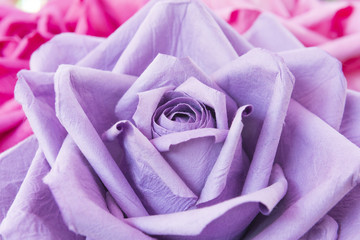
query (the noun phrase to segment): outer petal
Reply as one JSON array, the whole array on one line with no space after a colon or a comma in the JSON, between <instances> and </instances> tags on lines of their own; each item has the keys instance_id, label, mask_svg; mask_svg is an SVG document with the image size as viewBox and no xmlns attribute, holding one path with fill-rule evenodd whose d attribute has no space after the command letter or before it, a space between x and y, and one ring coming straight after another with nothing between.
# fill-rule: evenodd
<instances>
[{"instance_id":1,"label":"outer petal","mask_svg":"<svg viewBox=\"0 0 360 240\"><path fill-rule=\"evenodd\" d=\"M23 109L27 116L31 126L43 150L47 160L51 164L53 164L56 158L58 152L66 135L66 132L57 118L55 114L55 99L53 79L54 74L50 73L38 73L24 70L19 73L19 79L16 86L15 93L16 99L22 104Z\"/></svg>"},{"instance_id":2,"label":"outer petal","mask_svg":"<svg viewBox=\"0 0 360 240\"><path fill-rule=\"evenodd\" d=\"M331 126L338 130L340 126L345 104L346 90L346 80L341 70L341 63L321 50L316 48L307 48L297 50L279 53L284 58L285 62L296 79L292 98L300 103L309 110L317 115Z\"/></svg>"},{"instance_id":3,"label":"outer petal","mask_svg":"<svg viewBox=\"0 0 360 240\"><path fill-rule=\"evenodd\" d=\"M121 171L118 167L111 153L116 156L120 153L118 149L108 146L113 150L110 154L98 133L103 131L110 126L115 117L112 110L116 101L129 86L133 83L133 78L125 75L117 75L107 72L63 65L58 70L55 77L56 105L56 113L63 126L64 126L105 185L116 201L128 216L138 216L147 215L146 211ZM106 79L106 84L101 83Z\"/></svg>"},{"instance_id":4,"label":"outer petal","mask_svg":"<svg viewBox=\"0 0 360 240\"><path fill-rule=\"evenodd\" d=\"M16 196L30 166L32 160L38 147L37 141L35 137L31 136L22 142L14 148L8 150L0 155L0 207L0 222L2 221Z\"/></svg>"},{"instance_id":5,"label":"outer petal","mask_svg":"<svg viewBox=\"0 0 360 240\"><path fill-rule=\"evenodd\" d=\"M302 43L297 39L285 28L277 21L275 17L268 13L262 13L256 20L250 28L244 35L247 40L255 47L264 48L268 50L276 52L290 50L294 49L303 48Z\"/></svg>"},{"instance_id":6,"label":"outer petal","mask_svg":"<svg viewBox=\"0 0 360 240\"><path fill-rule=\"evenodd\" d=\"M111 214L118 218L119 219L124 219L124 214L118 206L115 200L108 191L106 194L105 198L107 206Z\"/></svg>"},{"instance_id":7,"label":"outer petal","mask_svg":"<svg viewBox=\"0 0 360 240\"><path fill-rule=\"evenodd\" d=\"M347 91L345 108L344 112L340 129L340 133L342 134L352 142L358 146L360 147L360 125L358 124L360 119L360 110L359 106L360 100L360 93L355 91L349 90Z\"/></svg>"},{"instance_id":8,"label":"outer petal","mask_svg":"<svg viewBox=\"0 0 360 240\"><path fill-rule=\"evenodd\" d=\"M150 214L161 214L181 211L185 211L194 206L197 198L165 160L144 135L128 121L123 121L118 123L105 133L104 138L111 139L117 138L124 151L124 157L120 161L120 167L133 187L135 188L138 195L142 200Z\"/></svg>"},{"instance_id":9,"label":"outer petal","mask_svg":"<svg viewBox=\"0 0 360 240\"><path fill-rule=\"evenodd\" d=\"M105 70L112 70L117 61L129 42L133 37L139 26L146 16L148 12L157 1L151 1L142 8L131 18L127 21L112 34L107 38L92 51L79 62L79 66L85 66Z\"/></svg>"},{"instance_id":10,"label":"outer petal","mask_svg":"<svg viewBox=\"0 0 360 240\"><path fill-rule=\"evenodd\" d=\"M115 239L151 239L144 234L128 225L121 220L110 214L105 201L105 190L98 177L94 177L95 174L80 151L69 136L65 140L54 166L44 180L49 186L60 208L61 213L68 227L73 231L92 239L102 239L106 240Z\"/></svg>"},{"instance_id":11,"label":"outer petal","mask_svg":"<svg viewBox=\"0 0 360 240\"><path fill-rule=\"evenodd\" d=\"M32 71L47 72L55 72L60 64L75 64L90 52L104 40L104 39L96 37L80 35L69 33L65 33L57 35L48 42L42 45L32 54L30 62L30 68Z\"/></svg>"},{"instance_id":12,"label":"outer petal","mask_svg":"<svg viewBox=\"0 0 360 240\"><path fill-rule=\"evenodd\" d=\"M131 225L151 235L157 235L164 236L168 239L230 239L241 236L241 232L248 226L252 219L250 216L255 212L261 211L267 215L275 206L285 193L287 188L287 183L283 175L280 167L276 165L273 170L270 186L261 190L242 196L208 207L170 214L135 218L130 218L125 221Z\"/></svg>"},{"instance_id":13,"label":"outer petal","mask_svg":"<svg viewBox=\"0 0 360 240\"><path fill-rule=\"evenodd\" d=\"M273 17L263 13L245 35L250 42L255 46L278 52L283 51L279 54L284 58L286 64L296 79L292 97L304 106L324 120L336 129L339 129L345 98L346 80L343 75L341 69L341 63L331 57L324 52L315 48L303 48L301 43ZM275 40L273 39L281 39L283 42Z\"/></svg>"},{"instance_id":14,"label":"outer petal","mask_svg":"<svg viewBox=\"0 0 360 240\"><path fill-rule=\"evenodd\" d=\"M293 77L284 63L281 58L264 50L254 49L221 69L212 76L217 84L240 105L251 104L254 108L253 114L244 120L245 125L243 133L244 141L244 150L252 161L243 191L243 194L260 189L267 186L276 151L284 121L294 82Z\"/></svg>"},{"instance_id":15,"label":"outer petal","mask_svg":"<svg viewBox=\"0 0 360 240\"><path fill-rule=\"evenodd\" d=\"M77 239L84 239L83 237L75 234L68 229L60 216L59 208L55 202L48 187L42 182L42 178L47 174L50 169L50 166L39 149L33 160L26 176L16 197L5 218L1 223L0 228L0 232L4 239L31 239L52 240L58 239L60 235L62 238L74 240ZM34 148L34 145L29 146Z\"/></svg>"},{"instance_id":16,"label":"outer petal","mask_svg":"<svg viewBox=\"0 0 360 240\"><path fill-rule=\"evenodd\" d=\"M245 179L245 177L249 167L249 161L243 152L242 145L242 139L241 135L243 127L242 118L250 114L252 110L251 106L243 106L238 110L237 114L232 123L230 130L214 165L207 178L198 203L202 203L216 199L216 202L220 202L240 195Z\"/></svg>"},{"instance_id":17,"label":"outer petal","mask_svg":"<svg viewBox=\"0 0 360 240\"><path fill-rule=\"evenodd\" d=\"M330 211L329 215L335 219L338 222L340 230L338 234L338 239L341 240L353 239L357 239L359 236L358 230L360 226L360 201L359 203L360 195L360 185L358 185L350 192Z\"/></svg>"},{"instance_id":18,"label":"outer petal","mask_svg":"<svg viewBox=\"0 0 360 240\"><path fill-rule=\"evenodd\" d=\"M277 205L277 209L267 218L254 225L254 238L250 233L247 237L253 239L298 239L304 234L314 225L350 191L359 183L360 161L360 149L319 118L307 110L295 101L292 101L289 107L289 111L286 119L280 144L277 157L277 161L283 168L286 176L289 182L289 188L287 194L281 202Z\"/></svg>"},{"instance_id":19,"label":"outer petal","mask_svg":"<svg viewBox=\"0 0 360 240\"><path fill-rule=\"evenodd\" d=\"M223 21L216 17L203 5L197 1L182 0L172 1L165 0L159 1L153 0L137 13L101 44L90 54L80 62L81 66L95 67L106 70L111 70L116 65L114 71L134 75L140 75L159 53L171 54L177 57L190 57L200 66L206 71L213 71L220 67L224 62L234 59L238 54L242 54L250 49L251 46L226 25ZM211 28L200 28L193 32L194 26L193 21L195 17L199 21L207 25L211 24ZM194 36L200 36L198 31L202 32L201 38L195 37L191 40L195 44L187 45L189 33L194 33ZM175 19L173 25L165 24L163 20L166 16ZM204 63L204 59L207 59L208 66ZM154 42L154 46L148 43L148 41ZM203 41L203 36L210 36ZM205 48L204 44L208 45L211 48ZM181 28L185 29L180 31Z\"/></svg>"},{"instance_id":20,"label":"outer petal","mask_svg":"<svg viewBox=\"0 0 360 240\"><path fill-rule=\"evenodd\" d=\"M349 193L331 210L330 215L339 223L341 231L339 231L339 239L356 239L358 236L358 232L360 220L360 184ZM360 129L359 125L360 113L359 107L360 97L360 93L348 89L346 100L345 110L342 123L340 128L340 132L347 138L359 147L360 145Z\"/></svg>"},{"instance_id":21,"label":"outer petal","mask_svg":"<svg viewBox=\"0 0 360 240\"><path fill-rule=\"evenodd\" d=\"M190 57L205 73L211 73L223 65L237 57L237 54L224 34L221 29L205 7L196 1L183 0L171 1L160 1L153 6L139 27L117 62L113 70L115 72L137 75L141 74L157 55L159 53L167 54L178 57ZM168 24L164 19L172 19L172 24ZM194 21L196 21L197 25L193 25Z\"/></svg>"}]
</instances>

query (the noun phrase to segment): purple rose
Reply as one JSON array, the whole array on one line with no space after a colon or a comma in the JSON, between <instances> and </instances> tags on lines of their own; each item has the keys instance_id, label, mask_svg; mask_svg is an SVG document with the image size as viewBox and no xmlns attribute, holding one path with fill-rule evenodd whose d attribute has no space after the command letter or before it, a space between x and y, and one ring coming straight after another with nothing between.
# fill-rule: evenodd
<instances>
[{"instance_id":1,"label":"purple rose","mask_svg":"<svg viewBox=\"0 0 360 240\"><path fill-rule=\"evenodd\" d=\"M71 34L59 35L35 52L31 60L31 71L21 70L15 92L17 100L21 102L35 134L16 147L0 155L1 222L0 231L3 239L296 239L353 239L357 237L356 225L360 220L359 188L360 152L359 147L359 93L346 90L346 82L338 61L317 48L305 48L270 16L262 15L244 36L240 36L199 2L187 0L171 1L152 1L107 39Z\"/></svg>"}]
</instances>

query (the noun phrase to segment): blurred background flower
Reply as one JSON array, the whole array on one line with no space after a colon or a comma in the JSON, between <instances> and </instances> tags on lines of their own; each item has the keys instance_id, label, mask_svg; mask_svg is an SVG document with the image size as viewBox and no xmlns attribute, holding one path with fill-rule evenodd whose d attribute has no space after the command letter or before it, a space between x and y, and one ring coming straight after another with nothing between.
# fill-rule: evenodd
<instances>
[{"instance_id":1,"label":"blurred background flower","mask_svg":"<svg viewBox=\"0 0 360 240\"><path fill-rule=\"evenodd\" d=\"M64 32L74 32L78 34L83 34L102 37L108 36L148 1L146 0L134 0L130 1L124 0L53 0L46 2L46 0L20 0L16 2L9 0L1 0L0 5L0 120L0 153L32 134L31 129L19 105L13 99L13 93L15 84L17 79L16 75L19 70L29 68L29 60L32 53L41 45L57 34Z\"/></svg>"},{"instance_id":2,"label":"blurred background flower","mask_svg":"<svg viewBox=\"0 0 360 240\"><path fill-rule=\"evenodd\" d=\"M359 23L360 19L360 1L356 0L338 1L333 0L329 1L311 0L270 0L266 1L260 0L204 0L215 12L228 22L240 33L244 33L254 22L260 14L266 12L275 15L286 28L301 42L307 47L311 47L315 46L321 48L342 62L343 66L343 70L348 82L348 88L360 91L360 27Z\"/></svg>"}]
</instances>

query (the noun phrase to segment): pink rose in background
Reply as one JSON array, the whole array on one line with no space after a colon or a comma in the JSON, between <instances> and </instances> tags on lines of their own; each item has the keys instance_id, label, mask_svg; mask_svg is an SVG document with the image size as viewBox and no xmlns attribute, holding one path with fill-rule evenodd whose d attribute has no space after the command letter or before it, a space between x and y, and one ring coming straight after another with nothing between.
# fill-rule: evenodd
<instances>
[{"instance_id":1,"label":"pink rose in background","mask_svg":"<svg viewBox=\"0 0 360 240\"><path fill-rule=\"evenodd\" d=\"M136 0L132 1L118 0L53 0L43 7L41 11L35 14L26 13L9 6L0 6L0 118L0 153L33 133L19 105L13 99L13 93L15 84L17 79L16 75L19 70L29 68L29 59L32 53L42 44L49 40L54 36L62 32L74 32L81 34L100 36L107 36L137 11L141 6L145 4L146 0Z\"/></svg>"},{"instance_id":2,"label":"pink rose in background","mask_svg":"<svg viewBox=\"0 0 360 240\"><path fill-rule=\"evenodd\" d=\"M227 0L223 1L211 0L204 0L210 7L216 10L217 14L227 21L240 33L245 33L262 12L270 12L279 17L285 27L287 27L306 47L316 46L321 48L340 60L343 64L343 70L348 82L348 87L355 90L360 90L360 27L359 23L360 19L360 1L327 1L305 0L272 0L268 1L250 0Z\"/></svg>"}]
</instances>

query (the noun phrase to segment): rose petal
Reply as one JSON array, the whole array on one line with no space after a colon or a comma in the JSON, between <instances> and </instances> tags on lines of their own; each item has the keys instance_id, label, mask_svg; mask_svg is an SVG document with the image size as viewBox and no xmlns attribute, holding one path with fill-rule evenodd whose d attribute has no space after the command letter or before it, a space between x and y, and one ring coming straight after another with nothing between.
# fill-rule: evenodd
<instances>
[{"instance_id":1,"label":"rose petal","mask_svg":"<svg viewBox=\"0 0 360 240\"><path fill-rule=\"evenodd\" d=\"M17 96L16 99L21 103L33 129L43 148L47 160L52 164L55 160L57 154L66 135L66 132L59 122L55 114L54 105L55 101L53 81L53 74L39 73L27 71L21 71L19 74L19 80L15 91ZM59 55L58 61L77 62L87 51L91 49L94 43L93 38L83 37L85 38L79 37L85 40L81 44L90 48L82 47L83 51L80 51L79 55L68 55L69 51L63 51L63 55ZM47 58L53 59L53 53L47 51L48 47L44 47L38 51L39 57L35 57L35 66L37 61L42 61L38 64L45 68L47 66L48 71L52 70L47 64ZM49 44L56 43L58 45L58 39L68 39L70 35L64 35L54 39ZM43 131L44 126L53 131ZM50 54L49 57L45 55ZM50 49L53 46L49 46Z\"/></svg>"},{"instance_id":2,"label":"rose petal","mask_svg":"<svg viewBox=\"0 0 360 240\"><path fill-rule=\"evenodd\" d=\"M341 230L339 233L339 239L355 239L358 235L357 231L358 227L357 225L360 220L360 203L358 200L360 197L360 184L350 192L331 210L330 215L339 223ZM358 120L360 116L360 112L358 106L360 99L360 94L357 92L348 89L347 93L345 109L343 119L341 124L340 131L344 136L358 146L360 146L359 135L360 137L360 130Z\"/></svg>"},{"instance_id":3,"label":"rose petal","mask_svg":"<svg viewBox=\"0 0 360 240\"><path fill-rule=\"evenodd\" d=\"M174 2L170 1L159 1L153 6L120 57L113 70L115 72L137 75L141 74L144 70L152 61L158 53L161 53L178 57L189 57L195 61L205 73L210 73L214 71L224 64L236 58L237 54L234 50L224 34L212 17L208 12L208 9L204 7L196 1L183 0ZM168 24L164 19L172 19L172 24ZM193 25L194 21L196 21L197 25ZM205 42L201 39L209 39ZM189 40L193 44L188 44ZM201 38L195 37L201 35ZM209 27L204 28L205 25Z\"/></svg>"},{"instance_id":4,"label":"rose petal","mask_svg":"<svg viewBox=\"0 0 360 240\"><path fill-rule=\"evenodd\" d=\"M346 2L338 1L340 2L326 3L319 2L319 4L293 19L293 22L297 24L297 25L301 25L329 39L328 40L344 36L344 34L348 34L348 26L351 19L354 8L353 4L350 2Z\"/></svg>"},{"instance_id":5,"label":"rose petal","mask_svg":"<svg viewBox=\"0 0 360 240\"><path fill-rule=\"evenodd\" d=\"M174 92L169 92L164 95L159 107L155 110L152 121L152 135L154 138L171 133L191 130L199 128L215 128L215 120L211 112L204 103L200 102L184 93L176 91L172 91ZM189 114L193 120L192 122L180 121L175 120L171 119L169 115L173 114L177 114L181 113L182 115Z\"/></svg>"},{"instance_id":6,"label":"rose petal","mask_svg":"<svg viewBox=\"0 0 360 240\"><path fill-rule=\"evenodd\" d=\"M308 27L319 25L319 23L327 24L327 26L329 22L328 20L335 14L339 7L339 5L344 5L347 3L343 2L338 2L336 3L334 2L330 4L323 4L319 2L315 1L314 2L315 4L310 7L300 14L295 16L291 20L296 23L303 26Z\"/></svg>"},{"instance_id":7,"label":"rose petal","mask_svg":"<svg viewBox=\"0 0 360 240\"><path fill-rule=\"evenodd\" d=\"M327 42L329 39L326 37L317 32L307 28L301 25L298 25L295 21L295 23L292 21L288 21L288 19L280 21L303 45L308 47L310 46L314 46Z\"/></svg>"},{"instance_id":8,"label":"rose petal","mask_svg":"<svg viewBox=\"0 0 360 240\"><path fill-rule=\"evenodd\" d=\"M137 128L149 139L153 138L152 137L151 131L152 117L164 93L168 91L173 89L173 86L164 86L166 87L158 88L138 93L138 98L139 98L137 107L135 112L132 118L134 121Z\"/></svg>"},{"instance_id":9,"label":"rose petal","mask_svg":"<svg viewBox=\"0 0 360 240\"><path fill-rule=\"evenodd\" d=\"M223 141L225 140L228 130L209 128L201 128L188 131L172 133L152 139L152 143L181 178L197 196L199 196L207 178L216 160L223 145Z\"/></svg>"},{"instance_id":10,"label":"rose petal","mask_svg":"<svg viewBox=\"0 0 360 240\"><path fill-rule=\"evenodd\" d=\"M61 236L67 239L82 239L82 237L76 235L67 228L60 216L59 208L54 200L48 187L42 182L42 178L49 172L50 167L41 150L38 150L34 158L18 193L5 218L1 223L0 228L1 235L6 239L29 239L33 238L40 239L54 239ZM23 158L30 158L32 154L28 153L29 155L20 156ZM34 144L26 145L32 148L36 147L35 141Z\"/></svg>"},{"instance_id":11,"label":"rose petal","mask_svg":"<svg viewBox=\"0 0 360 240\"><path fill-rule=\"evenodd\" d=\"M252 239L297 239L304 234L314 225L350 191L356 186L359 181L360 163L360 149L349 141L330 126L293 100L290 104L280 143L276 162L278 162L283 168L289 184L289 188L287 194L271 215L254 229L253 233L259 233L253 238L252 233L247 236Z\"/></svg>"},{"instance_id":12,"label":"rose petal","mask_svg":"<svg viewBox=\"0 0 360 240\"><path fill-rule=\"evenodd\" d=\"M236 34L234 30L212 13L199 2L185 0L174 3L170 1L151 1L143 8L138 12L92 52L79 63L81 66L98 67L105 70L111 70L117 60L121 59L117 64L118 68L122 68L115 71L133 75L140 75L155 57L159 53L172 53L178 57L191 57L199 66L204 66L204 56L210 56L206 58L213 66L221 60L227 59L229 56L236 57L236 53L241 54L252 48L246 41ZM193 35L197 36L200 31L210 36L208 43L200 42L194 46L212 45L216 44L216 48L197 48L195 51L189 51L191 47L190 44L186 53L176 53L173 47L174 41L167 41L168 44L163 44L155 46L152 53L150 45L145 43L144 39L148 39L152 40L153 37L161 38L161 43L165 43L166 39L162 37L164 32L168 32L169 35L177 34L177 32L171 33L172 29L182 23L190 27L185 31L179 33L181 36L194 28L193 21L194 16L197 20L201 15L206 25L212 24L213 28L202 28ZM183 21L176 21L173 25L163 24L164 15L168 16L174 19L180 19ZM185 14L184 19L180 16L175 17L178 11L174 11L175 7L182 8ZM184 41L188 41L187 37L183 38L175 36L178 41L175 45L180 45ZM202 49L204 49L202 55L196 54ZM147 24L141 24L146 17ZM138 52L138 46L144 49ZM154 22L154 27L149 23ZM198 37L192 40L197 41Z\"/></svg>"},{"instance_id":13,"label":"rose petal","mask_svg":"<svg viewBox=\"0 0 360 240\"><path fill-rule=\"evenodd\" d=\"M208 207L192 210L170 214L152 216L126 219L125 221L131 225L150 235L155 235L166 236L167 239L231 239L237 236L239 237L243 231L252 220L247 215L261 211L266 214L270 212L285 193L287 188L287 183L280 168L277 164L273 170L271 180L271 185L268 187L250 194L242 196Z\"/></svg>"},{"instance_id":14,"label":"rose petal","mask_svg":"<svg viewBox=\"0 0 360 240\"><path fill-rule=\"evenodd\" d=\"M27 121L25 116L23 112L21 110L21 113L23 120L14 128L4 134L0 134L1 139L0 148L0 152L5 150L16 145L18 143L28 137L32 135L33 133L28 121Z\"/></svg>"},{"instance_id":15,"label":"rose petal","mask_svg":"<svg viewBox=\"0 0 360 240\"><path fill-rule=\"evenodd\" d=\"M178 132L165 135L152 139L151 142L157 149L171 166L184 181L194 193L199 196L207 177L215 162L227 135L228 131L214 128L201 128L199 129L195 129L190 131Z\"/></svg>"},{"instance_id":16,"label":"rose petal","mask_svg":"<svg viewBox=\"0 0 360 240\"><path fill-rule=\"evenodd\" d=\"M326 216L320 220L317 224L312 227L313 228L298 240L321 240L319 239L328 240L334 240L338 239L338 233L339 227L337 223L333 218L328 215L324 215Z\"/></svg>"},{"instance_id":17,"label":"rose petal","mask_svg":"<svg viewBox=\"0 0 360 240\"><path fill-rule=\"evenodd\" d=\"M315 113L335 128L338 129L341 122L342 113L344 106L346 82L341 71L341 65L335 59L331 58L325 53L317 49L298 48L294 44L293 48L298 50L289 51L280 53L296 80L292 97L298 101L311 111ZM271 28L267 27L268 22L276 26L276 36L280 35L279 31L288 34L287 30L273 19L265 17L263 21L261 15L250 32L261 40L274 38L265 36L264 29L271 29L271 34L275 31ZM291 50L291 48L281 48L287 44L274 41L279 46L272 48L267 45L269 41L257 44L253 43L254 45L277 51ZM292 34L290 38L285 36L279 39L287 39L291 43ZM255 26L259 20L258 27Z\"/></svg>"},{"instance_id":18,"label":"rose petal","mask_svg":"<svg viewBox=\"0 0 360 240\"><path fill-rule=\"evenodd\" d=\"M243 128L242 118L250 114L252 110L252 106L242 106L238 111L236 116L233 121L225 141L219 154L214 166L213 167L207 178L199 199L197 203L198 204L204 203L220 197L216 202L220 202L240 195L249 166L249 160L243 156L241 132Z\"/></svg>"},{"instance_id":19,"label":"rose petal","mask_svg":"<svg viewBox=\"0 0 360 240\"><path fill-rule=\"evenodd\" d=\"M210 82L204 74L189 58L179 59L171 56L159 54L148 67L127 91L117 104L115 112L119 119L126 120L130 120L134 113L135 113L138 99L137 98L138 93L157 88L167 86L178 86L190 77L194 77L206 84Z\"/></svg>"},{"instance_id":20,"label":"rose petal","mask_svg":"<svg viewBox=\"0 0 360 240\"><path fill-rule=\"evenodd\" d=\"M221 142L225 139L228 132L228 130L225 130L213 128L199 128L201 129L196 129L188 131L179 132L173 133L166 135L161 136L157 138L152 139L151 142L157 149L158 151L163 152L169 151L171 146L177 145L183 142L184 142L197 138L201 138L205 137L210 136L215 138L215 143Z\"/></svg>"},{"instance_id":21,"label":"rose petal","mask_svg":"<svg viewBox=\"0 0 360 240\"><path fill-rule=\"evenodd\" d=\"M57 35L48 42L40 46L32 55L30 61L30 68L32 71L47 72L55 72L60 64L75 64L90 52L104 40L101 38L81 35L69 33L65 33ZM52 53L56 52L56 54Z\"/></svg>"},{"instance_id":22,"label":"rose petal","mask_svg":"<svg viewBox=\"0 0 360 240\"><path fill-rule=\"evenodd\" d=\"M221 129L228 129L228 115L226 105L226 95L222 92L216 90L202 83L195 78L191 77L183 83L176 88L175 91L180 91L185 93L203 103L213 108L215 113L216 121L216 128Z\"/></svg>"},{"instance_id":23,"label":"rose petal","mask_svg":"<svg viewBox=\"0 0 360 240\"><path fill-rule=\"evenodd\" d=\"M161 118L166 117L164 118L170 121L174 121L181 124L185 123L191 124L196 122L197 117L199 117L200 113L201 112L196 111L194 107L190 104L179 102L177 105L172 108L170 107L166 109L160 117ZM205 114L209 111L200 111L205 113L203 114L206 115L208 114ZM203 106L203 104L200 105ZM203 118L206 119L206 118L207 117Z\"/></svg>"},{"instance_id":24,"label":"rose petal","mask_svg":"<svg viewBox=\"0 0 360 240\"><path fill-rule=\"evenodd\" d=\"M268 180L275 156L283 125L294 82L293 76L280 57L264 50L256 49L250 51L231 63L225 66L214 74L212 77L219 85L229 95L240 105L251 104L254 108L253 114L244 120L245 127L243 132L244 142L244 149L251 161L249 172L244 186L243 193L246 193L260 189L267 186Z\"/></svg>"},{"instance_id":25,"label":"rose petal","mask_svg":"<svg viewBox=\"0 0 360 240\"><path fill-rule=\"evenodd\" d=\"M24 115L21 109L20 110L14 111L5 115L4 117L3 113L0 117L0 129L1 133L5 132L9 130L10 130L18 125L23 121L25 116Z\"/></svg>"},{"instance_id":26,"label":"rose petal","mask_svg":"<svg viewBox=\"0 0 360 240\"><path fill-rule=\"evenodd\" d=\"M0 109L0 113L3 114L7 114L21 109L21 105L17 103L18 102L14 100L16 99L12 99L3 104L1 104Z\"/></svg>"},{"instance_id":27,"label":"rose petal","mask_svg":"<svg viewBox=\"0 0 360 240\"><path fill-rule=\"evenodd\" d=\"M107 193L106 191L106 201L107 207L112 215L120 219L124 219L124 215L123 213L117 204L115 200L108 191Z\"/></svg>"},{"instance_id":28,"label":"rose petal","mask_svg":"<svg viewBox=\"0 0 360 240\"><path fill-rule=\"evenodd\" d=\"M358 236L358 230L360 219L360 185L358 185L350 192L330 211L329 215L335 219L338 222L340 230L338 233L339 234L338 239L356 239Z\"/></svg>"},{"instance_id":29,"label":"rose petal","mask_svg":"<svg viewBox=\"0 0 360 240\"><path fill-rule=\"evenodd\" d=\"M25 59L29 59L34 50L41 46L41 44L45 42L47 39L46 37L41 35L38 31L33 31L20 40L16 47L16 48L13 52L12 57L16 58ZM31 30L32 26L30 26ZM35 23L31 23L34 24L35 26Z\"/></svg>"},{"instance_id":30,"label":"rose petal","mask_svg":"<svg viewBox=\"0 0 360 240\"><path fill-rule=\"evenodd\" d=\"M228 24L222 19L213 11L209 11L209 13L214 19L217 23L232 46L239 56L243 55L244 54L248 51L252 49L253 47L243 36L239 35L233 27ZM204 2L205 3L207 4L207 0L202 3L203 1L197 1L205 6ZM216 3L221 3L218 1L216 0ZM222 3L225 1L220 2Z\"/></svg>"},{"instance_id":31,"label":"rose petal","mask_svg":"<svg viewBox=\"0 0 360 240\"><path fill-rule=\"evenodd\" d=\"M360 33L359 33L347 36L330 41L319 46L319 47L338 59L339 60L343 62L352 58L355 58L360 56L360 48L357 43L360 41Z\"/></svg>"},{"instance_id":32,"label":"rose petal","mask_svg":"<svg viewBox=\"0 0 360 240\"><path fill-rule=\"evenodd\" d=\"M8 101L4 104L0 105L0 153L7 149L15 145L32 134L32 130L31 129L23 111L22 110L20 105L13 99Z\"/></svg>"},{"instance_id":33,"label":"rose petal","mask_svg":"<svg viewBox=\"0 0 360 240\"><path fill-rule=\"evenodd\" d=\"M112 34L101 43L92 51L87 55L80 61L78 63L79 66L83 66L100 69L104 70L111 71L131 39L132 39L137 30L150 10L157 1L150 1L142 8Z\"/></svg>"},{"instance_id":34,"label":"rose petal","mask_svg":"<svg viewBox=\"0 0 360 240\"><path fill-rule=\"evenodd\" d=\"M125 75L118 75L103 71L97 70L93 70L72 66L62 65L55 74L56 108L56 113L62 124L87 159L116 201L128 216L138 216L147 215L146 211L114 160L114 159L99 136L99 132L111 124L115 117L112 111L117 100L133 81L133 78ZM116 148L109 146L113 151L114 155L120 154ZM103 79L107 80L106 84L101 84Z\"/></svg>"},{"instance_id":35,"label":"rose petal","mask_svg":"<svg viewBox=\"0 0 360 240\"><path fill-rule=\"evenodd\" d=\"M139 231L131 227L122 221L110 214L104 198L105 193L104 188L98 178L93 176L95 174L80 151L69 136L65 140L54 166L48 175L44 178L44 182L48 184L60 208L61 213L69 229L77 233L93 239L128 239L130 235L136 239L152 239Z\"/></svg>"},{"instance_id":36,"label":"rose petal","mask_svg":"<svg viewBox=\"0 0 360 240\"><path fill-rule=\"evenodd\" d=\"M355 91L349 90L347 90L346 101L345 108L341 125L340 129L340 133L342 134L351 141L355 144L360 147L360 124L359 126L360 112L359 106L360 100L360 93Z\"/></svg>"},{"instance_id":37,"label":"rose petal","mask_svg":"<svg viewBox=\"0 0 360 240\"><path fill-rule=\"evenodd\" d=\"M1 86L0 91L0 105L1 105L12 98L13 98L14 93L13 93L16 81L16 73L20 70L24 68L28 68L28 62L24 60L6 58L2 57L0 57L0 76L1 74L0 83Z\"/></svg>"},{"instance_id":38,"label":"rose petal","mask_svg":"<svg viewBox=\"0 0 360 240\"><path fill-rule=\"evenodd\" d=\"M355 64L355 69L354 71L348 70L348 71L344 69L344 73L348 82L348 89L353 89L357 91L359 91L360 89L360 81L357 80L360 79L360 68L356 65ZM358 61L360 62L360 58Z\"/></svg>"},{"instance_id":39,"label":"rose petal","mask_svg":"<svg viewBox=\"0 0 360 240\"><path fill-rule=\"evenodd\" d=\"M110 130L105 133L104 137L110 139L114 139L114 136L118 136L119 141L123 148L124 152L124 156L121 161L121 167L125 174L137 193L141 198L145 206L150 214L159 214L183 211L193 207L197 198L176 173L167 163L144 135L128 121L122 121L114 125Z\"/></svg>"},{"instance_id":40,"label":"rose petal","mask_svg":"<svg viewBox=\"0 0 360 240\"><path fill-rule=\"evenodd\" d=\"M63 123L73 121L72 118L77 115L70 107L74 104L69 101L66 97L68 95L72 95L76 97L75 101L82 109L91 122L91 126L101 135L106 130L112 126L118 120L114 114L114 109L117 102L134 82L136 78L132 76L123 74L115 74L110 72L68 65L61 65L58 69L55 75L55 90L57 98L56 104L58 117Z\"/></svg>"},{"instance_id":41,"label":"rose petal","mask_svg":"<svg viewBox=\"0 0 360 240\"><path fill-rule=\"evenodd\" d=\"M38 147L37 141L35 137L31 136L17 145L16 147L8 150L0 155L0 196L1 194L0 203L0 222L3 220L15 197L18 192L20 187L31 164L33 158Z\"/></svg>"},{"instance_id":42,"label":"rose petal","mask_svg":"<svg viewBox=\"0 0 360 240\"><path fill-rule=\"evenodd\" d=\"M274 52L290 50L294 49L303 48L302 43L297 39L285 28L277 21L275 17L267 13L263 13L258 17L254 23L250 28L244 35L245 37L253 46L266 49Z\"/></svg>"},{"instance_id":43,"label":"rose petal","mask_svg":"<svg viewBox=\"0 0 360 240\"><path fill-rule=\"evenodd\" d=\"M16 100L20 102L34 132L43 150L47 160L52 165L55 161L57 154L66 135L66 131L62 126L56 116L55 111L55 99L53 78L54 74L50 73L40 73L23 70L18 75L19 79L16 86L15 93ZM44 129L48 129L45 132Z\"/></svg>"},{"instance_id":44,"label":"rose petal","mask_svg":"<svg viewBox=\"0 0 360 240\"><path fill-rule=\"evenodd\" d=\"M316 48L306 48L282 53L280 55L284 58L285 62L296 79L294 88L292 98L296 100L309 110L314 113L334 128L338 130L340 126L345 104L346 90L346 80L341 70L341 63L321 50Z\"/></svg>"}]
</instances>

